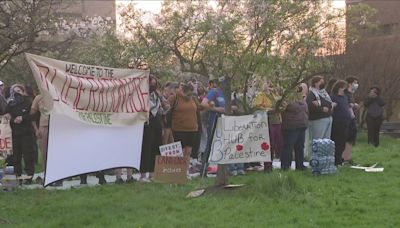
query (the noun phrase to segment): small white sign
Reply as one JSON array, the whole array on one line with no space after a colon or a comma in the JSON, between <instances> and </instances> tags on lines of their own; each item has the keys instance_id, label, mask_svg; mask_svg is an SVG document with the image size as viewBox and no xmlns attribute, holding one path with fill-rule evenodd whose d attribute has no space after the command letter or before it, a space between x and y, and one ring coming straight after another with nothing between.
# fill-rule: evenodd
<instances>
[{"instance_id":1,"label":"small white sign","mask_svg":"<svg viewBox=\"0 0 400 228\"><path fill-rule=\"evenodd\" d=\"M160 153L162 156L179 157L183 157L183 154L182 145L180 141L169 144L163 145L159 147Z\"/></svg>"}]
</instances>

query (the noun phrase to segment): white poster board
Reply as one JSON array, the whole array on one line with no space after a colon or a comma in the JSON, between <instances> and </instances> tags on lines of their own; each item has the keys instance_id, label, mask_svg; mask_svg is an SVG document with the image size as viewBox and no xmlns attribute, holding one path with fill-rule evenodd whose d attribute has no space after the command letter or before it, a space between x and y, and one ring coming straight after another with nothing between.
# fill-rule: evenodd
<instances>
[{"instance_id":1,"label":"white poster board","mask_svg":"<svg viewBox=\"0 0 400 228\"><path fill-rule=\"evenodd\" d=\"M161 156L168 156L177 157L175 156L183 157L183 154L182 145L180 141L179 142L175 142L173 143L160 146L159 147L160 152Z\"/></svg>"},{"instance_id":2,"label":"white poster board","mask_svg":"<svg viewBox=\"0 0 400 228\"><path fill-rule=\"evenodd\" d=\"M50 113L50 123L47 161L45 173L45 185L64 178L81 174L119 167L130 167L139 169L140 163L144 121L148 121L149 99L149 71L133 69L121 69L67 62L26 53L26 58L31 68L44 102L44 110Z\"/></svg>"},{"instance_id":3,"label":"white poster board","mask_svg":"<svg viewBox=\"0 0 400 228\"><path fill-rule=\"evenodd\" d=\"M48 152L44 186L45 185L64 178L111 168L123 167L140 168L141 151L143 132L143 124L138 124L126 127L117 127L95 126L76 121L66 116L58 114L52 114L50 118Z\"/></svg>"},{"instance_id":4,"label":"white poster board","mask_svg":"<svg viewBox=\"0 0 400 228\"><path fill-rule=\"evenodd\" d=\"M223 116L218 119L213 139L209 161L211 163L226 164L237 163L260 162L264 162L271 161L270 140L269 135L268 118L266 113L260 113L256 115L232 116Z\"/></svg>"},{"instance_id":5,"label":"white poster board","mask_svg":"<svg viewBox=\"0 0 400 228\"><path fill-rule=\"evenodd\" d=\"M75 120L93 125L108 126L128 126L146 122L148 118L149 102L149 71L134 69L121 69L67 62L26 53L26 57L34 76L43 99L46 109L50 114L57 113L66 115Z\"/></svg>"}]
</instances>

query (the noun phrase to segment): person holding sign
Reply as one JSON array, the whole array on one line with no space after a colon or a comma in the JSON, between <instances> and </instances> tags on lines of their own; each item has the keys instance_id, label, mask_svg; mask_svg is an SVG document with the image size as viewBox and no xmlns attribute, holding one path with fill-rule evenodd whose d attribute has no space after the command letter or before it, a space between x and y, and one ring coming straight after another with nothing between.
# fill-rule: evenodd
<instances>
[{"instance_id":1,"label":"person holding sign","mask_svg":"<svg viewBox=\"0 0 400 228\"><path fill-rule=\"evenodd\" d=\"M23 157L24 160L26 174L32 178L26 180L25 184L31 184L34 173L34 151L33 144L34 146L33 129L31 123L32 117L30 114L31 105L31 101L26 95L24 86L18 84L14 84L10 89L10 96L7 101L6 113L7 113L10 120L12 132L13 150L13 162L15 170L17 177L22 176L22 166L21 161Z\"/></svg>"},{"instance_id":2,"label":"person holding sign","mask_svg":"<svg viewBox=\"0 0 400 228\"><path fill-rule=\"evenodd\" d=\"M141 158L140 169L141 174L140 181L148 182L153 177L154 171L155 161L156 155L159 155L159 147L162 143L162 125L163 117L164 110L169 110L169 105L168 103L157 90L159 84L157 80L154 76L150 76L149 81L149 89L150 95L149 99L150 105L149 120L147 124L145 124L144 129L143 137ZM146 178L146 173L149 173L149 179Z\"/></svg>"},{"instance_id":3,"label":"person holding sign","mask_svg":"<svg viewBox=\"0 0 400 228\"><path fill-rule=\"evenodd\" d=\"M176 142L180 141L182 144L184 156L190 157L192 149L195 146L197 137L198 127L197 112L199 108L199 104L197 100L193 95L193 87L189 84L181 82L176 92L176 96L170 96L168 100L171 107L172 125L173 136L175 141Z\"/></svg>"},{"instance_id":4,"label":"person holding sign","mask_svg":"<svg viewBox=\"0 0 400 228\"><path fill-rule=\"evenodd\" d=\"M263 86L262 92L255 97L253 106L259 109L265 110L268 113L269 131L271 143L271 154L272 158L279 158L282 147L283 142L282 141L282 136L281 129L282 119L280 111L276 109L276 102L279 98L279 95L276 90L272 87L272 83L268 80ZM268 172L272 172L272 162L264 162L264 171Z\"/></svg>"},{"instance_id":5,"label":"person holding sign","mask_svg":"<svg viewBox=\"0 0 400 228\"><path fill-rule=\"evenodd\" d=\"M303 97L303 88L299 86L293 102L289 103L285 109L282 116L282 120L283 138L284 142L283 150L281 156L281 169L286 170L290 169L292 161L292 152L294 149L295 155L296 170L305 170L306 168L303 163L304 157L305 135L308 123L308 108L306 103Z\"/></svg>"},{"instance_id":6,"label":"person holding sign","mask_svg":"<svg viewBox=\"0 0 400 228\"><path fill-rule=\"evenodd\" d=\"M33 100L30 112L31 115L34 116L40 115L39 124L36 123L37 119L38 118L33 118L32 125L36 136L39 141L39 144L41 152L42 166L43 170L45 169L47 156L48 146L49 121L49 115L44 103L43 96L39 94ZM62 185L62 181L57 181L54 185L58 186ZM42 181L40 176L35 180L41 182Z\"/></svg>"},{"instance_id":7,"label":"person holding sign","mask_svg":"<svg viewBox=\"0 0 400 228\"><path fill-rule=\"evenodd\" d=\"M209 84L210 88L208 92L206 97L202 99L202 106L209 110L209 113L207 125L207 132L209 136L211 136L212 132L213 123L214 123L216 119L218 114L223 114L225 111L225 97L222 88L220 88L218 79L213 79L215 80L211 80ZM213 140L210 137L209 137L209 140Z\"/></svg>"},{"instance_id":8,"label":"person holding sign","mask_svg":"<svg viewBox=\"0 0 400 228\"><path fill-rule=\"evenodd\" d=\"M212 131L213 125L216 120L218 115L223 114L225 111L225 99L224 94L222 88L220 88L218 79L213 79L215 80L210 80L209 85L209 90L207 94L203 99L201 103L202 107L209 111L208 115L207 128L207 136L208 134L207 145L208 143L209 145L212 140Z\"/></svg>"}]
</instances>

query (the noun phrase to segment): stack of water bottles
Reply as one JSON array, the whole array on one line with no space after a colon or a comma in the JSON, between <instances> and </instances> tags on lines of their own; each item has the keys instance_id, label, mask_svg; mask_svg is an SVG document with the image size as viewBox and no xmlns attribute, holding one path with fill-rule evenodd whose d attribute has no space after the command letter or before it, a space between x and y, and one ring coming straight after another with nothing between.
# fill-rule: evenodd
<instances>
[{"instance_id":1,"label":"stack of water bottles","mask_svg":"<svg viewBox=\"0 0 400 228\"><path fill-rule=\"evenodd\" d=\"M310 165L312 169L313 174L332 174L337 172L337 169L335 165L335 144L332 140L328 139L314 139L312 143L312 158L310 161Z\"/></svg>"},{"instance_id":2,"label":"stack of water bottles","mask_svg":"<svg viewBox=\"0 0 400 228\"><path fill-rule=\"evenodd\" d=\"M18 181L14 172L14 167L12 166L7 166L2 169L1 176L1 189L9 191L14 190L18 188Z\"/></svg>"}]
</instances>

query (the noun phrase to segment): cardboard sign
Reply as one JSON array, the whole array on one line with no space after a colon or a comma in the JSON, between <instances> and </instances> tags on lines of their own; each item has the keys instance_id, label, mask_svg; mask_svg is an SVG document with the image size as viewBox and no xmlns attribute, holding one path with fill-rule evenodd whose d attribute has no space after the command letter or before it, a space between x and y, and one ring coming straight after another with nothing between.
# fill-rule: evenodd
<instances>
[{"instance_id":1,"label":"cardboard sign","mask_svg":"<svg viewBox=\"0 0 400 228\"><path fill-rule=\"evenodd\" d=\"M271 161L271 157L269 133L268 118L266 113L260 113L256 115L232 116L224 116L218 119L214 136L211 148L211 153L209 158L209 162L214 162L220 164L242 163L255 162L264 162Z\"/></svg>"},{"instance_id":2,"label":"cardboard sign","mask_svg":"<svg viewBox=\"0 0 400 228\"><path fill-rule=\"evenodd\" d=\"M183 157L183 154L182 145L180 141L179 142L175 142L170 144L163 145L159 147L160 153L163 156L178 156Z\"/></svg>"},{"instance_id":3,"label":"cardboard sign","mask_svg":"<svg viewBox=\"0 0 400 228\"><path fill-rule=\"evenodd\" d=\"M189 164L189 157L178 157L162 156L158 155L157 157L156 155L155 168L154 181L159 183L180 184L185 184L187 180L187 172Z\"/></svg>"}]
</instances>

